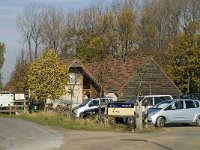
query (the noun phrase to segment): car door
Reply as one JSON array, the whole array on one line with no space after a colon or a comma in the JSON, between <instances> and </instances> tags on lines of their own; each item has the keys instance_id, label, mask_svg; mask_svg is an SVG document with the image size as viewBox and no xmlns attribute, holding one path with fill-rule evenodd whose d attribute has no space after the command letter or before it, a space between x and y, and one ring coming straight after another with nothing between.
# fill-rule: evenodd
<instances>
[{"instance_id":1,"label":"car door","mask_svg":"<svg viewBox=\"0 0 200 150\"><path fill-rule=\"evenodd\" d=\"M200 104L196 101L190 100L185 100L185 108L187 109L184 110L185 112L184 111L185 115L185 122L188 123L186 122L190 123L194 120L193 119L195 116L197 114L199 105L197 104Z\"/></svg>"},{"instance_id":2,"label":"car door","mask_svg":"<svg viewBox=\"0 0 200 150\"><path fill-rule=\"evenodd\" d=\"M164 116L165 116L168 123L179 123L184 122L185 118L184 111L183 107L184 109L184 105L183 101L176 101L170 105L164 110L165 112L164 111Z\"/></svg>"},{"instance_id":3,"label":"car door","mask_svg":"<svg viewBox=\"0 0 200 150\"><path fill-rule=\"evenodd\" d=\"M99 104L99 100L92 100L88 105L88 109L91 109L98 108Z\"/></svg>"}]
</instances>

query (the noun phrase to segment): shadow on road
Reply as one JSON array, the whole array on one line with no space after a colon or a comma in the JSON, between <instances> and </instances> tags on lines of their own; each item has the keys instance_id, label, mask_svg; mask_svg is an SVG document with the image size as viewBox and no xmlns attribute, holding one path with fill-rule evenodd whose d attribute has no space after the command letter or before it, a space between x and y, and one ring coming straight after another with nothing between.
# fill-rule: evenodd
<instances>
[{"instance_id":1,"label":"shadow on road","mask_svg":"<svg viewBox=\"0 0 200 150\"><path fill-rule=\"evenodd\" d=\"M135 141L148 142L156 145L166 149L169 150L175 150L173 149L168 147L155 142L149 142L148 140L142 139L122 139L120 140L127 141Z\"/></svg>"}]
</instances>

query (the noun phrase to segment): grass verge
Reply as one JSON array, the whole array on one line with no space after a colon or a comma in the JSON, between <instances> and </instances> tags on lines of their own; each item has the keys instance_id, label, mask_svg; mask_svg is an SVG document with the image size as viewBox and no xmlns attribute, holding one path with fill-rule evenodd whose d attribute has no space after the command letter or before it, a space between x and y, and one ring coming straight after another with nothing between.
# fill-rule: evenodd
<instances>
[{"instance_id":1,"label":"grass verge","mask_svg":"<svg viewBox=\"0 0 200 150\"><path fill-rule=\"evenodd\" d=\"M94 118L82 119L72 118L68 116L70 115L64 114L59 114L51 112L41 112L33 113L25 112L27 113L22 113L18 115L8 115L0 114L0 117L13 118L17 118L33 122L45 125L52 126L61 127L67 129L78 130L97 131L104 131L123 132L132 132L133 130L127 130L127 126L122 124L118 124L114 123L113 119L109 119L109 121L107 125L104 124L103 121L98 121L98 119ZM161 128L156 128L152 126L145 126L144 129L143 129L139 131L135 130L133 131L137 133L142 133L155 132L161 131L165 130Z\"/></svg>"},{"instance_id":2,"label":"grass verge","mask_svg":"<svg viewBox=\"0 0 200 150\"><path fill-rule=\"evenodd\" d=\"M1 113L0 117L13 118L17 118L33 122L45 125L60 127L67 129L78 130L98 131L109 131L120 132L124 130L125 125L118 125L110 123L109 122L107 126L105 126L103 122L101 122L94 118L92 119L80 119L68 117L68 115L58 114L51 112L45 112L31 113L33 114L26 112L28 113L22 113L18 115L2 115Z\"/></svg>"}]
</instances>

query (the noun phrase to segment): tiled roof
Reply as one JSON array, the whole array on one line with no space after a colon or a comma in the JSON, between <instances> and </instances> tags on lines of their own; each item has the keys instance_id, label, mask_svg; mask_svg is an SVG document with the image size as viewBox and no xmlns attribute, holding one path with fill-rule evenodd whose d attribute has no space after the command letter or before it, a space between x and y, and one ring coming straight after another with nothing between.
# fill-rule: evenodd
<instances>
[{"instance_id":1,"label":"tiled roof","mask_svg":"<svg viewBox=\"0 0 200 150\"><path fill-rule=\"evenodd\" d=\"M114 92L118 92L128 83L129 79L133 77L134 73L135 70L136 72L136 68L137 68L145 63L145 60L150 59L147 57L142 57L138 58L130 59L129 58L128 63L125 64L122 59L111 59L106 62L105 67L106 78L105 87L105 91ZM83 65L78 59L74 58L69 58L61 60L59 62L66 67L70 68L71 67L76 63L81 66L84 71L89 75L92 80L98 84L98 79L99 71L98 71L100 64L99 62L88 63L88 64ZM3 88L3 90L7 90L7 91L11 90L13 91L14 90L14 86L13 86L11 81L10 80Z\"/></svg>"},{"instance_id":2,"label":"tiled roof","mask_svg":"<svg viewBox=\"0 0 200 150\"><path fill-rule=\"evenodd\" d=\"M105 86L105 90L111 92L119 92L128 82L133 76L137 68L144 64L147 59L151 59L147 57L139 57L141 58L130 59L129 58L128 63L125 64L122 59L113 59L109 60L106 64L105 73L106 73ZM98 78L101 79L98 77L99 71L97 71L100 65L100 63L96 62L92 63L90 63L85 65L85 68L90 72L97 82L98 82Z\"/></svg>"},{"instance_id":3,"label":"tiled roof","mask_svg":"<svg viewBox=\"0 0 200 150\"><path fill-rule=\"evenodd\" d=\"M8 81L2 89L3 92L15 92L15 88L12 81L9 81L9 83Z\"/></svg>"}]
</instances>

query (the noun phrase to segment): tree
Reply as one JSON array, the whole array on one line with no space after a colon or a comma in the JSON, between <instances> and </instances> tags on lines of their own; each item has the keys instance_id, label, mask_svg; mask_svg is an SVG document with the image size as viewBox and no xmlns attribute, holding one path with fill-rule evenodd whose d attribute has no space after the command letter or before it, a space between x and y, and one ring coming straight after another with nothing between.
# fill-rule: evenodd
<instances>
[{"instance_id":1,"label":"tree","mask_svg":"<svg viewBox=\"0 0 200 150\"><path fill-rule=\"evenodd\" d=\"M170 76L182 91L183 92L199 92L200 90L200 78L199 80L200 72L200 61L199 63L200 55L200 34L199 36L200 27L199 23L194 21L189 21L184 31L176 36L171 42L170 47L168 51L168 57L170 60L169 65L166 65L166 69L168 72Z\"/></svg>"},{"instance_id":2,"label":"tree","mask_svg":"<svg viewBox=\"0 0 200 150\"><path fill-rule=\"evenodd\" d=\"M0 70L2 70L1 69L3 66L4 58L5 48L5 44L1 42L0 43ZM2 87L2 83L1 80L2 80L1 71L0 73L0 88Z\"/></svg>"},{"instance_id":3,"label":"tree","mask_svg":"<svg viewBox=\"0 0 200 150\"><path fill-rule=\"evenodd\" d=\"M67 69L63 66L60 65L58 61L58 57L56 53L51 50L46 50L43 54L36 59L32 64L30 64L28 75L28 82L31 93L31 97L35 100L40 100L44 101L48 98L52 100L53 100L65 94L65 86L67 85L68 77L68 73Z\"/></svg>"},{"instance_id":4,"label":"tree","mask_svg":"<svg viewBox=\"0 0 200 150\"><path fill-rule=\"evenodd\" d=\"M103 59L108 56L109 56L109 50L107 40L107 38L103 36L99 35L87 35L89 36L85 36L83 40L79 43L77 45L77 57L83 62L88 63L86 62L98 61Z\"/></svg>"},{"instance_id":5,"label":"tree","mask_svg":"<svg viewBox=\"0 0 200 150\"><path fill-rule=\"evenodd\" d=\"M104 96L104 89L106 81L108 77L108 63L110 58L108 57L110 56L109 51L109 46L107 42L107 38L102 35L95 35L91 36L92 35L85 37L85 39L81 42L83 43L79 43L77 51L77 54L81 61L86 63L89 62L95 62L96 70L96 79L98 84L100 88L100 95L99 112L99 120L101 117L101 97Z\"/></svg>"},{"instance_id":6,"label":"tree","mask_svg":"<svg viewBox=\"0 0 200 150\"><path fill-rule=\"evenodd\" d=\"M43 43L45 46L46 47L52 49L58 54L60 55L65 43L67 42L67 40L65 28L66 21L64 13L62 9L58 9L55 7L49 7L44 10L43 11L41 24L42 28L42 33Z\"/></svg>"},{"instance_id":7,"label":"tree","mask_svg":"<svg viewBox=\"0 0 200 150\"><path fill-rule=\"evenodd\" d=\"M121 49L122 56L125 52L126 53L132 50L133 50L134 46L134 41L135 41L134 37L135 29L134 31L135 23L135 14L133 10L127 7L124 7L119 13L117 17L118 23L119 38Z\"/></svg>"},{"instance_id":8,"label":"tree","mask_svg":"<svg viewBox=\"0 0 200 150\"><path fill-rule=\"evenodd\" d=\"M18 17L17 24L17 26L22 33L24 39L23 43L25 47L28 46L29 57L30 61L31 61L37 57L40 45L42 44L42 31L43 29L41 25L41 20L42 20L41 16L41 12L42 8L40 8L36 5L31 4L27 6L26 6L22 15ZM34 57L33 55L34 53Z\"/></svg>"},{"instance_id":9,"label":"tree","mask_svg":"<svg viewBox=\"0 0 200 150\"><path fill-rule=\"evenodd\" d=\"M17 62L15 66L15 70L13 72L11 76L11 80L13 84L15 91L24 93L28 93L28 83L27 79L28 80L27 76L29 64L29 61L26 59L25 58L24 54L25 54L23 50L21 53L21 55L18 59L17 57Z\"/></svg>"}]
</instances>

